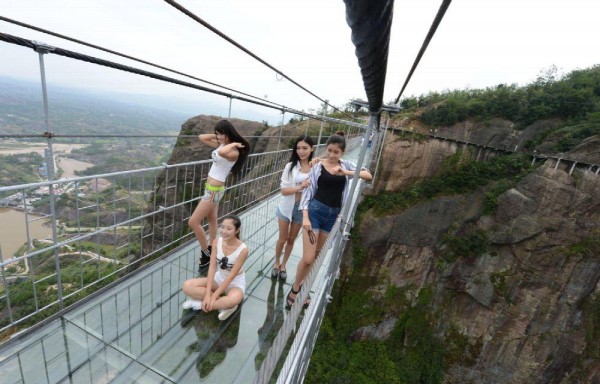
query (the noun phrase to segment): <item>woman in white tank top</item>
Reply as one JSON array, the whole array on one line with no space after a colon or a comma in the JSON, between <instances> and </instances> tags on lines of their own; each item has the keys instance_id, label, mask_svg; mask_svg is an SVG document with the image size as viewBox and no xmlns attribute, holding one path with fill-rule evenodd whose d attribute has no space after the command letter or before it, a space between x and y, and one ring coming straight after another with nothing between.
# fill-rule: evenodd
<instances>
[{"instance_id":1,"label":"woman in white tank top","mask_svg":"<svg viewBox=\"0 0 600 384\"><path fill-rule=\"evenodd\" d=\"M299 210L299 203L303 190L309 186L308 173L310 169L309 163L312 159L314 151L314 141L309 135L302 135L294 141L290 160L284 168L281 177L281 181L280 185L282 194L279 205L276 209L276 217L278 218L279 236L276 244L274 265L271 274L271 278L278 278L282 281L287 280L287 274L286 265L292 251L294 244L302 225L302 211ZM283 250L283 261L279 260Z\"/></svg>"},{"instance_id":2,"label":"woman in white tank top","mask_svg":"<svg viewBox=\"0 0 600 384\"><path fill-rule=\"evenodd\" d=\"M224 320L234 313L244 298L245 288L245 273L243 265L248 256L249 252L246 246L240 239L240 233L241 221L237 215L228 215L223 218L221 226L221 236L213 242L213 247L208 274L206 278L196 278L185 281L182 288L184 292L190 299L183 303L183 309L203 310L207 312L214 310L219 310L219 319ZM226 296L221 295L226 292Z\"/></svg>"},{"instance_id":3,"label":"woman in white tank top","mask_svg":"<svg viewBox=\"0 0 600 384\"><path fill-rule=\"evenodd\" d=\"M199 139L203 143L216 149L212 153L213 163L209 171L204 188L204 194L187 223L198 239L200 246L199 272L207 267L209 263L211 252L210 246L216 238L217 226L218 204L224 195L224 184L229 173L238 173L242 168L248 156L249 150L249 142L239 134L228 120L221 120L215 126L213 134L200 134ZM202 223L208 217L210 243L206 238Z\"/></svg>"}]
</instances>

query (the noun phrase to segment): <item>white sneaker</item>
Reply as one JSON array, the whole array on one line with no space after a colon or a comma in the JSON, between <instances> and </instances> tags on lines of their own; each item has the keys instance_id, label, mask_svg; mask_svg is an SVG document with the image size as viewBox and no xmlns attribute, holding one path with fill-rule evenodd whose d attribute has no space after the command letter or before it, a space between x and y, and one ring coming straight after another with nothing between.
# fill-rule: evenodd
<instances>
[{"instance_id":1,"label":"white sneaker","mask_svg":"<svg viewBox=\"0 0 600 384\"><path fill-rule=\"evenodd\" d=\"M225 320L238 309L238 305L237 305L233 307L228 309L219 310L219 314L218 316L219 320Z\"/></svg>"},{"instance_id":2,"label":"white sneaker","mask_svg":"<svg viewBox=\"0 0 600 384\"><path fill-rule=\"evenodd\" d=\"M196 311L200 310L202 307L202 301L189 299L184 302L182 306L184 310L185 309L192 309Z\"/></svg>"}]
</instances>

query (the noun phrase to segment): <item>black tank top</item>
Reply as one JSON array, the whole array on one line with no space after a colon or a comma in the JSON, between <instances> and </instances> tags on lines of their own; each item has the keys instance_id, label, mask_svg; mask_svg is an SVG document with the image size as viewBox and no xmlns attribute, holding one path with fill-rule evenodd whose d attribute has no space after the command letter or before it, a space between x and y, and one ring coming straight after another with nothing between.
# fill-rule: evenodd
<instances>
[{"instance_id":1,"label":"black tank top","mask_svg":"<svg viewBox=\"0 0 600 384\"><path fill-rule=\"evenodd\" d=\"M324 166L322 166L322 170L317 182L317 190L314 198L318 201L332 208L340 208L342 203L342 198L343 192L346 182L346 176L341 176L333 175L328 172Z\"/></svg>"}]
</instances>

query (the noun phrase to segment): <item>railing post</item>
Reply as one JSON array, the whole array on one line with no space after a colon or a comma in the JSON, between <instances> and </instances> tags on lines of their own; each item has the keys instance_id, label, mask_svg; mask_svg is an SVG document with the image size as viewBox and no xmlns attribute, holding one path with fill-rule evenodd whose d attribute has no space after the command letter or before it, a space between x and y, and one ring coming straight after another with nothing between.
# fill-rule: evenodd
<instances>
[{"instance_id":1,"label":"railing post","mask_svg":"<svg viewBox=\"0 0 600 384\"><path fill-rule=\"evenodd\" d=\"M228 115L228 119L232 118L231 117L231 110L232 102L233 98L231 97L229 97L229 104Z\"/></svg>"},{"instance_id":2,"label":"railing post","mask_svg":"<svg viewBox=\"0 0 600 384\"><path fill-rule=\"evenodd\" d=\"M281 141L282 131L284 123L285 110L282 110L282 118L280 126L280 132L278 140L277 151L281 150L280 149L280 145Z\"/></svg>"},{"instance_id":3,"label":"railing post","mask_svg":"<svg viewBox=\"0 0 600 384\"><path fill-rule=\"evenodd\" d=\"M53 149L51 140L53 136L49 128L49 120L48 103L46 82L44 60L43 56L54 48L43 44L36 44L35 49L39 56L41 79L44 107L45 129L44 135L47 139L48 147L46 152L47 176L49 182L54 181L55 171ZM55 203L54 185L49 183L49 196L53 244L57 245L57 233ZM60 266L59 251L57 247L54 248L55 265L57 276L57 291L59 307L62 311L64 307L62 289L62 282Z\"/></svg>"},{"instance_id":4,"label":"railing post","mask_svg":"<svg viewBox=\"0 0 600 384\"><path fill-rule=\"evenodd\" d=\"M317 147L320 143L322 138L322 134L324 122L324 120L321 120L321 122L318 139L316 145L317 143ZM325 104L323 114L323 116L327 114L328 107L327 104ZM315 155L316 157L316 154Z\"/></svg>"}]
</instances>

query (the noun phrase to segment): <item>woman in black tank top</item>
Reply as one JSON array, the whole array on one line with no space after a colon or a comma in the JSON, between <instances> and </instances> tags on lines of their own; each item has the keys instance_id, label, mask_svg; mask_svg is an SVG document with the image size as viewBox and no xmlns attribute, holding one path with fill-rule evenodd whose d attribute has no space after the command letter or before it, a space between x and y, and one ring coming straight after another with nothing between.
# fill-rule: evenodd
<instances>
[{"instance_id":1,"label":"woman in black tank top","mask_svg":"<svg viewBox=\"0 0 600 384\"><path fill-rule=\"evenodd\" d=\"M329 138L326 147L326 154L324 159L313 167L309 173L310 185L303 192L300 207L303 211L303 256L297 267L296 277L286 300L286 308L290 308L294 302L304 280L327 238L348 195L350 179L355 174L356 164L341 158L345 150L345 140L343 136L334 135ZM368 170L362 169L359 173L359 177L366 180L371 180L372 176ZM308 306L308 301L303 304Z\"/></svg>"}]
</instances>

